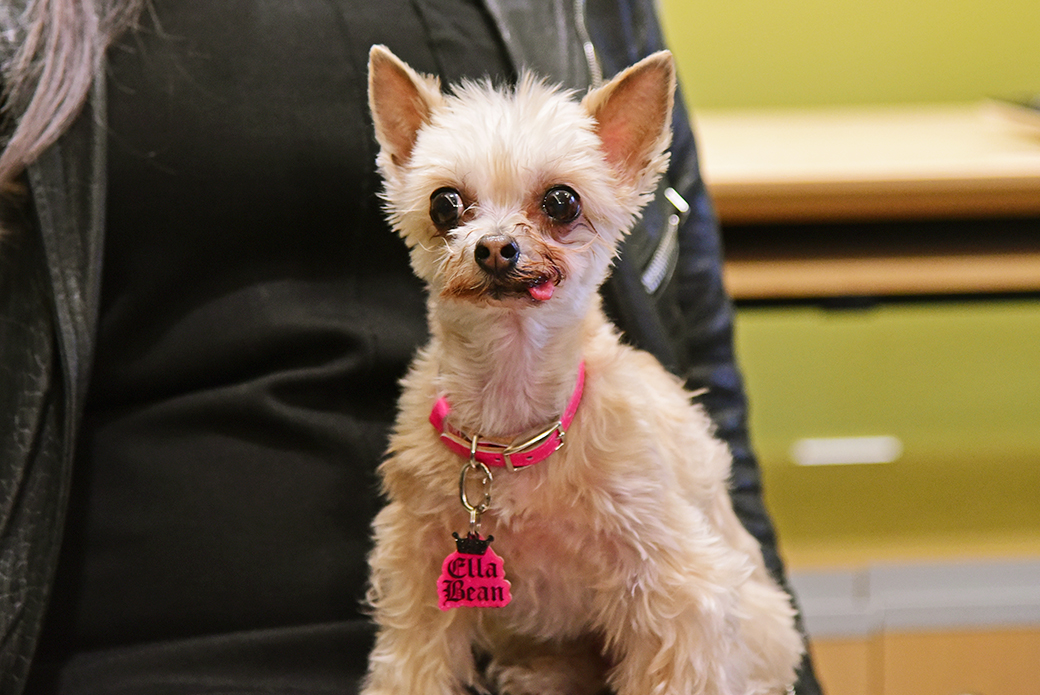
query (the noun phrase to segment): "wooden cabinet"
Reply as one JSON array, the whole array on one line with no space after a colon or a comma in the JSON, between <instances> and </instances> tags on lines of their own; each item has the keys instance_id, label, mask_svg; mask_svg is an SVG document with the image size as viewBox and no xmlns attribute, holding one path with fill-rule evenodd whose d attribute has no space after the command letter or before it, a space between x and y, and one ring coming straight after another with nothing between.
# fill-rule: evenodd
<instances>
[{"instance_id":1,"label":"wooden cabinet","mask_svg":"<svg viewBox=\"0 0 1040 695\"><path fill-rule=\"evenodd\" d=\"M1036 695L1040 682L1040 629L1011 629L937 632L887 633L864 639L821 639L814 642L813 653L819 678L828 695Z\"/></svg>"},{"instance_id":2,"label":"wooden cabinet","mask_svg":"<svg viewBox=\"0 0 1040 695\"><path fill-rule=\"evenodd\" d=\"M704 175L719 211L725 240L727 286L737 302L737 347L751 401L752 436L765 470L768 496L793 565L813 565L937 556L1040 555L1040 372L1040 123L1011 118L993 103L796 109L695 114ZM889 442L899 449L897 459L880 465L799 466L791 452L805 440L840 439Z\"/></svg>"},{"instance_id":3,"label":"wooden cabinet","mask_svg":"<svg viewBox=\"0 0 1040 695\"><path fill-rule=\"evenodd\" d=\"M993 104L967 104L787 109L767 111L700 112L695 119L701 147L703 173L727 233L727 284L736 299L789 299L842 295L899 295L986 292L1040 291L1040 240L1033 225L1021 221L1040 219L1040 116L1029 122L1004 116L1005 110ZM1013 224L983 224L962 234L935 221L1020 221ZM933 222L916 229L899 222Z\"/></svg>"},{"instance_id":4,"label":"wooden cabinet","mask_svg":"<svg viewBox=\"0 0 1040 695\"><path fill-rule=\"evenodd\" d=\"M695 114L704 172L723 224L727 287L737 301L737 345L750 399L752 439L763 466L767 497L813 642L819 673L829 695L1040 695L1040 123L1013 121L989 104L868 107Z\"/></svg>"}]
</instances>

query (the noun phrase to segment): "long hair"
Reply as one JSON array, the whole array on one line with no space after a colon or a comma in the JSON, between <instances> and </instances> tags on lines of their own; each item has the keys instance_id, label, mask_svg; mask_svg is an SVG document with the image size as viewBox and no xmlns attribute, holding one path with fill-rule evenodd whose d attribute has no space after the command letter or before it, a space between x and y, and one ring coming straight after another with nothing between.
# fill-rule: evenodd
<instances>
[{"instance_id":1,"label":"long hair","mask_svg":"<svg viewBox=\"0 0 1040 695\"><path fill-rule=\"evenodd\" d=\"M1 66L3 90L0 118L4 132L9 132L0 157L0 191L9 190L25 168L62 134L81 110L95 76L102 67L104 54L110 42L135 21L145 0L29 0L20 17L14 19L3 39L16 45L9 60Z\"/></svg>"}]
</instances>

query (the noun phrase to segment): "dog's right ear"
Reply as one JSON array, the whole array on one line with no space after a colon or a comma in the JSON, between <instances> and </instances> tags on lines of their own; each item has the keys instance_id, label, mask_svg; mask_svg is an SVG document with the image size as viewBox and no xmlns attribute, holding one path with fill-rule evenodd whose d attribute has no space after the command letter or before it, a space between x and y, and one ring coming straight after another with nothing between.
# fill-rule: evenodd
<instances>
[{"instance_id":1,"label":"dog's right ear","mask_svg":"<svg viewBox=\"0 0 1040 695\"><path fill-rule=\"evenodd\" d=\"M405 165L410 159L417 135L422 126L428 122L434 109L443 102L439 81L434 77L422 76L401 60L384 46L375 45L370 49L369 62L368 89L369 105L375 127L375 134L382 150L380 158L382 164L397 167Z\"/></svg>"},{"instance_id":2,"label":"dog's right ear","mask_svg":"<svg viewBox=\"0 0 1040 695\"><path fill-rule=\"evenodd\" d=\"M589 92L581 103L594 119L607 161L613 166L622 179L636 186L637 190L651 190L658 174L662 172L667 162L665 154L671 138L671 120L676 84L674 60L668 51L660 51L649 56L623 71L606 84Z\"/></svg>"}]
</instances>

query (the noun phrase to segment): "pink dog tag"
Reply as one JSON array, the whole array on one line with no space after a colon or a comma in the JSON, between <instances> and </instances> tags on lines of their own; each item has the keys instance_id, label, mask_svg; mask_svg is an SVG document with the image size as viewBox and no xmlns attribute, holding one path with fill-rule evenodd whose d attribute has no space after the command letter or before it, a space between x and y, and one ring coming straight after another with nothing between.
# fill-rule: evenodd
<instances>
[{"instance_id":1,"label":"pink dog tag","mask_svg":"<svg viewBox=\"0 0 1040 695\"><path fill-rule=\"evenodd\" d=\"M493 536L483 539L478 534L469 533L464 539L455 534L457 550L449 555L444 561L441 575L438 581L439 609L446 610L457 607L504 607L511 601L510 584L505 578L503 560L489 546Z\"/></svg>"}]
</instances>

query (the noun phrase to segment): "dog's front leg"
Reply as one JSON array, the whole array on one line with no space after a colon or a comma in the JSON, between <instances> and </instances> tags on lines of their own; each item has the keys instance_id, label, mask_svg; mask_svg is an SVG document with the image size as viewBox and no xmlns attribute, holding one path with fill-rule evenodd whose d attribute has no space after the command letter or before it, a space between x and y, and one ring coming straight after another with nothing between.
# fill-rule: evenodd
<instances>
[{"instance_id":1,"label":"dog's front leg","mask_svg":"<svg viewBox=\"0 0 1040 695\"><path fill-rule=\"evenodd\" d=\"M460 695L466 691L466 686L475 684L475 671L472 647L472 629L467 620L452 620L456 616L461 616L462 612L454 610L454 615L444 614L434 607L439 615L430 614L427 619L413 628L383 627L378 632L376 643L369 660L369 670L361 695Z\"/></svg>"},{"instance_id":2,"label":"dog's front leg","mask_svg":"<svg viewBox=\"0 0 1040 695\"><path fill-rule=\"evenodd\" d=\"M637 566L629 565L631 572L623 586L617 586L615 596L602 596L600 618L609 656L615 665L609 676L609 683L618 695L749 695L749 678L752 658L742 637L739 621L739 585L748 572L740 558L717 546L709 552L688 547L656 550Z\"/></svg>"},{"instance_id":3,"label":"dog's front leg","mask_svg":"<svg viewBox=\"0 0 1040 695\"><path fill-rule=\"evenodd\" d=\"M733 660L732 650L726 647L734 643L736 635L732 627L724 624L720 616L706 616L707 611L690 608L677 614L665 614L656 610L640 596L634 596L632 615L622 619L630 628L615 634L611 652L615 665L609 676L609 683L618 695L746 695L745 681ZM654 599L646 597L652 604Z\"/></svg>"},{"instance_id":4,"label":"dog's front leg","mask_svg":"<svg viewBox=\"0 0 1040 695\"><path fill-rule=\"evenodd\" d=\"M461 695L476 679L472 644L476 627L476 612L469 610L442 611L438 607L437 584L442 556L438 551L451 543L427 525L428 533L415 532L425 526L409 516L403 505L391 503L378 515L375 526L377 543L370 557L371 583L368 596L378 628L376 642L369 658L369 671L362 690L362 695Z\"/></svg>"}]
</instances>

